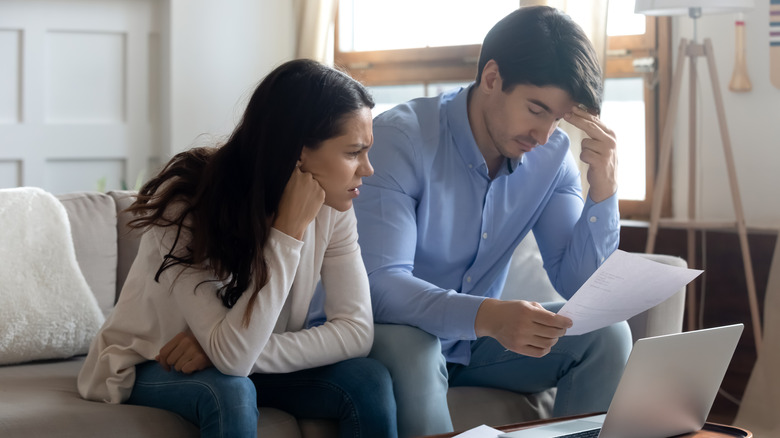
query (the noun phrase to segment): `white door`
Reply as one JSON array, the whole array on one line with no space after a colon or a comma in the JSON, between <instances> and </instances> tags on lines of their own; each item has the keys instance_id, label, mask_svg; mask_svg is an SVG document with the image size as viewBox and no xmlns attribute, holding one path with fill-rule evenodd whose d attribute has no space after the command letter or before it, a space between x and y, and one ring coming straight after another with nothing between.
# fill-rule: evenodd
<instances>
[{"instance_id":1,"label":"white door","mask_svg":"<svg viewBox=\"0 0 780 438\"><path fill-rule=\"evenodd\" d=\"M73 191L132 188L156 169L160 154L161 106L161 40L164 30L159 28L166 2L151 0L0 0L0 187L37 186L56 194Z\"/></svg>"}]
</instances>

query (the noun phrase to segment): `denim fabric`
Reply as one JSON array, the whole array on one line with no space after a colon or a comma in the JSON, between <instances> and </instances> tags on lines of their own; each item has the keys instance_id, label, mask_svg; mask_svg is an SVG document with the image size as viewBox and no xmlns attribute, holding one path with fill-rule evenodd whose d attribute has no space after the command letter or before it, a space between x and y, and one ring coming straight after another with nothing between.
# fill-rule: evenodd
<instances>
[{"instance_id":1,"label":"denim fabric","mask_svg":"<svg viewBox=\"0 0 780 438\"><path fill-rule=\"evenodd\" d=\"M396 409L390 376L386 368L379 362L369 358L356 358L321 367L284 374L255 374L249 377L236 377L224 375L213 367L189 375L174 371L167 372L156 362L151 361L136 366L136 379L130 399L125 403L165 409L180 415L200 428L201 438L218 437L257 437L258 407L275 407L300 418L333 419L339 421L339 437L392 438L397 437Z\"/></svg>"},{"instance_id":2,"label":"denim fabric","mask_svg":"<svg viewBox=\"0 0 780 438\"><path fill-rule=\"evenodd\" d=\"M477 386L499 388L521 393L535 393L553 387L558 387L553 413L555 417L598 411L606 411L619 381L632 346L630 330L626 322L622 322L584 335L562 337L549 354L541 358L533 358L508 351L493 338L485 337L471 343L471 362L467 365L445 363L437 338L412 326L376 324L374 345L370 356L383 362L392 375L398 412L399 436L404 437L441 433L453 431L446 397L449 386ZM563 303L544 304L548 310L557 311Z\"/></svg>"},{"instance_id":3,"label":"denim fabric","mask_svg":"<svg viewBox=\"0 0 780 438\"><path fill-rule=\"evenodd\" d=\"M215 368L210 368L190 374L173 371L166 371L157 362L149 361L136 366L136 377L132 392L127 404L147 406L168 410L177 414L199 427L202 438L257 438L258 411L256 401L256 389L249 378L229 376L221 373Z\"/></svg>"},{"instance_id":4,"label":"denim fabric","mask_svg":"<svg viewBox=\"0 0 780 438\"><path fill-rule=\"evenodd\" d=\"M392 438L397 436L396 410L390 374L380 362L367 358L354 358L331 365L284 374L255 374L250 377L257 389L258 406L278 408L300 418L335 419L339 424L339 436L343 438Z\"/></svg>"}]
</instances>

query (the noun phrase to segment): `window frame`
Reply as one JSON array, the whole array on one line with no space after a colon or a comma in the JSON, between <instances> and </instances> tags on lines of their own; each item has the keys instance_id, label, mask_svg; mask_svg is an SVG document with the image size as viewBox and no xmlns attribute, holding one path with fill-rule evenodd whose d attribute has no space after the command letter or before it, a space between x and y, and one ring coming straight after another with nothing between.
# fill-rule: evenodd
<instances>
[{"instance_id":1,"label":"window frame","mask_svg":"<svg viewBox=\"0 0 780 438\"><path fill-rule=\"evenodd\" d=\"M655 86L645 88L646 164L645 199L640 201L632 200L619 200L619 206L622 219L649 219L658 164L659 144L669 98L671 71L671 21L669 17L648 17L646 19L646 32L642 35L618 36L608 37L605 78L642 77L641 73L634 72L633 59L651 57L655 59ZM474 81L481 44L404 49L344 52L340 50L338 20L335 29L334 60L336 65L367 86L422 84L426 89L430 83ZM671 184L667 183L662 206L662 215L671 215Z\"/></svg>"}]
</instances>

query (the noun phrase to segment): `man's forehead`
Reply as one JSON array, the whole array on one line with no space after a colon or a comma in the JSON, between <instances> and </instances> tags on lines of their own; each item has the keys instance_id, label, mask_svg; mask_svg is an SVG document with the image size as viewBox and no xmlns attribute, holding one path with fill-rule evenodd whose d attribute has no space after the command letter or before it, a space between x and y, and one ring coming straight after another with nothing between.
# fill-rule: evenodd
<instances>
[{"instance_id":1,"label":"man's forehead","mask_svg":"<svg viewBox=\"0 0 780 438\"><path fill-rule=\"evenodd\" d=\"M554 113L560 113L569 111L576 103L567 91L555 86L517 85L514 90L523 99L542 107L547 111Z\"/></svg>"}]
</instances>

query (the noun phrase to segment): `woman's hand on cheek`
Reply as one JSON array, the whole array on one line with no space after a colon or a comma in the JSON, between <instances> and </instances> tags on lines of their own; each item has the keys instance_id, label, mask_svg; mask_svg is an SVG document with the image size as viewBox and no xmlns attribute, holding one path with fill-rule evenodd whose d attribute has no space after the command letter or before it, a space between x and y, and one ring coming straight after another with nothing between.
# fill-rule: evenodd
<instances>
[{"instance_id":1,"label":"woman's hand on cheek","mask_svg":"<svg viewBox=\"0 0 780 438\"><path fill-rule=\"evenodd\" d=\"M273 226L279 230L301 241L305 231L309 224L317 215L325 200L325 192L311 173L301 171L297 166L293 172L284 190Z\"/></svg>"}]
</instances>

